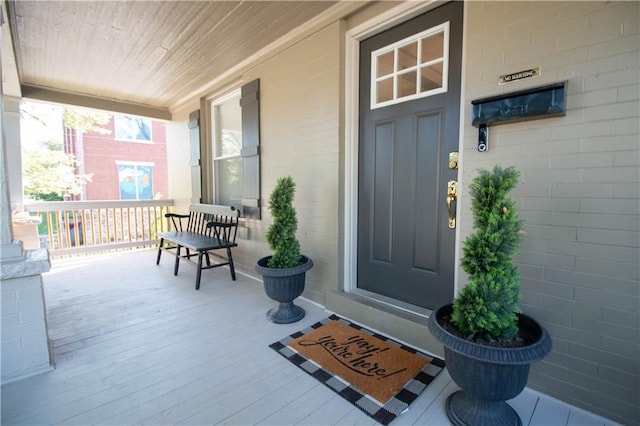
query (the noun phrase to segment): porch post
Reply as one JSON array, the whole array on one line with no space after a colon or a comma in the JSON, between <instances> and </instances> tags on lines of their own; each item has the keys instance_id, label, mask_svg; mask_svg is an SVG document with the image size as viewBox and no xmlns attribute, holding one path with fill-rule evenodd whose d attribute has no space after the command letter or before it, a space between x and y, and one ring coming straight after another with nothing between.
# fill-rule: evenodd
<instances>
[{"instance_id":1,"label":"porch post","mask_svg":"<svg viewBox=\"0 0 640 426\"><path fill-rule=\"evenodd\" d=\"M12 224L12 215L14 207L11 203L9 179L10 175L7 165L8 144L11 143L13 147L20 146L19 120L7 120L12 127L8 132L5 120L5 104L3 70L4 66L2 54L12 54L12 49L7 49L8 27L4 19L7 13L3 2L0 17L0 178L0 282L2 305L1 320L2 330L0 342L1 350L1 379L2 384L53 369L50 352L41 274L50 270L49 254L46 249L24 251L22 242L14 239ZM13 173L21 174L20 157L17 162L13 157L14 166ZM15 107L17 102L10 104Z\"/></svg>"},{"instance_id":2,"label":"porch post","mask_svg":"<svg viewBox=\"0 0 640 426\"><path fill-rule=\"evenodd\" d=\"M0 154L0 192L1 196L0 205L0 262L15 261L23 260L24 256L21 242L14 240L12 225L12 211L18 206L12 205L11 200L7 161L8 155L7 130L5 124L5 99L2 94L0 105L0 136L2 147ZM18 140L16 145L20 145Z\"/></svg>"}]
</instances>

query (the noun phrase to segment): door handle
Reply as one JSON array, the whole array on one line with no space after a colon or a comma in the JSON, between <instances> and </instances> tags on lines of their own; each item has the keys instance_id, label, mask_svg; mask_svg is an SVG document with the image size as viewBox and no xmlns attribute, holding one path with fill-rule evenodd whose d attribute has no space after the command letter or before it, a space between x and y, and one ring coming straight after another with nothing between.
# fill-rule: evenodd
<instances>
[{"instance_id":1,"label":"door handle","mask_svg":"<svg viewBox=\"0 0 640 426\"><path fill-rule=\"evenodd\" d=\"M453 180L448 182L447 187L447 198L446 198L448 213L448 226L451 230L456 228L456 204L458 194L457 187L457 181Z\"/></svg>"}]
</instances>

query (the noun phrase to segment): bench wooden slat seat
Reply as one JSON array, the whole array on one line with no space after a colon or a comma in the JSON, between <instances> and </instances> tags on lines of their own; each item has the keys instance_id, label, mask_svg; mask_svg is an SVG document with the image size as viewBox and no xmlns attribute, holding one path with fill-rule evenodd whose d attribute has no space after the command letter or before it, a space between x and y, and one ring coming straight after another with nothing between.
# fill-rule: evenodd
<instances>
[{"instance_id":1,"label":"bench wooden slat seat","mask_svg":"<svg viewBox=\"0 0 640 426\"><path fill-rule=\"evenodd\" d=\"M165 217L170 218L175 231L157 233L161 243L159 243L156 264L160 263L162 251L170 251L175 254L174 276L178 274L179 264L183 261L196 266L196 290L200 289L201 274L202 270L228 265L231 273L232 280L236 280L231 248L237 246L236 239L239 216L239 211L233 207L225 206L201 204L192 204L189 209L189 214L166 213ZM212 256L222 261L215 263L210 260ZM191 257L197 257L197 261L193 261ZM185 227L183 220L188 219ZM224 254L216 253L222 250Z\"/></svg>"}]
</instances>

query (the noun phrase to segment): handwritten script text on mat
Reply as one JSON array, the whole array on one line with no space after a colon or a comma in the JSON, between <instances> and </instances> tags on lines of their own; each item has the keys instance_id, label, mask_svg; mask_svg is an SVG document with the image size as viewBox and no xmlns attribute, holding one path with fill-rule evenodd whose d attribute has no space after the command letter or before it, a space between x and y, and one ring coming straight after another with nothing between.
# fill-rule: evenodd
<instances>
[{"instance_id":1,"label":"handwritten script text on mat","mask_svg":"<svg viewBox=\"0 0 640 426\"><path fill-rule=\"evenodd\" d=\"M333 321L289 343L290 347L321 365L327 370L345 380L383 404L393 396L412 378L423 368L427 360L412 353L355 329L339 321Z\"/></svg>"},{"instance_id":2,"label":"handwritten script text on mat","mask_svg":"<svg viewBox=\"0 0 640 426\"><path fill-rule=\"evenodd\" d=\"M328 318L270 345L270 347L379 422L386 425L407 409L418 396L435 378L444 367L444 361L427 355L350 322L335 315Z\"/></svg>"}]
</instances>

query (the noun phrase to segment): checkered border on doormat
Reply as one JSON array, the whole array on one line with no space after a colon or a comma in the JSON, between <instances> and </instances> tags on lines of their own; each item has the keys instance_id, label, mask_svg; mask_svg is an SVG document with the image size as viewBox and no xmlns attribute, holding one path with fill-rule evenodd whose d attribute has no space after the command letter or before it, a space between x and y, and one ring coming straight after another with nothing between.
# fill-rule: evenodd
<instances>
[{"instance_id":1,"label":"checkered border on doormat","mask_svg":"<svg viewBox=\"0 0 640 426\"><path fill-rule=\"evenodd\" d=\"M335 315L331 315L305 329L292 334L268 346L333 390L345 399L353 404L381 424L386 425L406 410L409 406L445 367L445 362L441 359L429 356L425 354L385 336L373 332L367 329ZM331 321L339 321L349 326L422 357L429 361L417 375L405 385L401 390L384 405L363 393L340 378L325 370L317 364L299 353L288 346L289 342Z\"/></svg>"}]
</instances>

